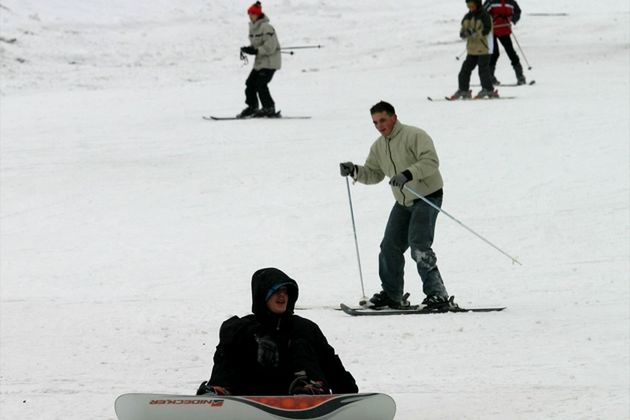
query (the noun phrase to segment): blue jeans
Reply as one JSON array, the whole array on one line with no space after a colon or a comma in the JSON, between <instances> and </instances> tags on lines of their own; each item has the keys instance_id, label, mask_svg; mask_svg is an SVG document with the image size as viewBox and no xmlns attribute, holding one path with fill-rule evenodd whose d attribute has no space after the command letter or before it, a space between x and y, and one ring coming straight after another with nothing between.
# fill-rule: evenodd
<instances>
[{"instance_id":1,"label":"blue jeans","mask_svg":"<svg viewBox=\"0 0 630 420\"><path fill-rule=\"evenodd\" d=\"M399 301L404 293L404 273L405 259L404 254L408 248L411 248L411 256L416 263L417 269L423 284L423 291L425 295L430 296L437 295L443 297L449 297L437 266L437 259L431 247L433 243L436 219L439 212L418 198L411 207L406 207L396 203L391 211L380 247L379 262L379 274L383 289L390 298ZM425 197L439 208L442 203L442 194Z\"/></svg>"}]
</instances>

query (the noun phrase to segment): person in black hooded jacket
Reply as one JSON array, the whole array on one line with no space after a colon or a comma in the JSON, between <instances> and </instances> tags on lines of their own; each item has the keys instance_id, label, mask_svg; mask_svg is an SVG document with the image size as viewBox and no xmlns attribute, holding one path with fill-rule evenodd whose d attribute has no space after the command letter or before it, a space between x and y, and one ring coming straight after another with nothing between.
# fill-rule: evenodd
<instances>
[{"instance_id":1,"label":"person in black hooded jacket","mask_svg":"<svg viewBox=\"0 0 630 420\"><path fill-rule=\"evenodd\" d=\"M197 391L197 395L212 393L219 395L274 395L348 393L358 393L358 388L353 377L345 368L317 324L293 313L298 296L298 283L277 268L265 268L256 271L252 277L252 314L242 317L233 316L224 322L220 328L219 341L213 359L214 363L210 379L203 382Z\"/></svg>"}]
</instances>

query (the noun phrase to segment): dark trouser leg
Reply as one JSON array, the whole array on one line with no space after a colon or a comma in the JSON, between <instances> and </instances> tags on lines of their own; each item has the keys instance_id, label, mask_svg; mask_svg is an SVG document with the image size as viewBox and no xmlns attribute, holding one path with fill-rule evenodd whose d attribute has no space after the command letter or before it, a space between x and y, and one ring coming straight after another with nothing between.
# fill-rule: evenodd
<instances>
[{"instance_id":1,"label":"dark trouser leg","mask_svg":"<svg viewBox=\"0 0 630 420\"><path fill-rule=\"evenodd\" d=\"M379 274L383 289L392 300L400 301L404 291L404 264L405 266L404 252L409 248L408 239L409 223L411 215L410 211L400 204L396 203L392 209L386 227L383 239L380 245L379 262Z\"/></svg>"},{"instance_id":2,"label":"dark trouser leg","mask_svg":"<svg viewBox=\"0 0 630 420\"><path fill-rule=\"evenodd\" d=\"M483 89L490 91L493 91L492 76L490 68L490 56L491 55L487 54L478 56L478 65L479 69L478 70L481 84Z\"/></svg>"},{"instance_id":3,"label":"dark trouser leg","mask_svg":"<svg viewBox=\"0 0 630 420\"><path fill-rule=\"evenodd\" d=\"M511 64L516 74L517 80L524 79L523 71L518 54L516 52L512 43L511 36L507 35L499 38L499 39L511 61Z\"/></svg>"},{"instance_id":4,"label":"dark trouser leg","mask_svg":"<svg viewBox=\"0 0 630 420\"><path fill-rule=\"evenodd\" d=\"M435 227L438 211L423 201L418 199L413 206L409 226L409 242L411 249L411 255L416 263L418 272L423 283L423 292L428 296L434 296L449 297L437 266L437 259L432 249L432 245L434 237ZM438 207L441 207L442 201L442 196L436 197L428 197L426 198Z\"/></svg>"},{"instance_id":5,"label":"dark trouser leg","mask_svg":"<svg viewBox=\"0 0 630 420\"><path fill-rule=\"evenodd\" d=\"M496 65L498 61L500 55L499 48L497 40L497 38L495 35L493 44L494 46L493 51L491 57L490 64L490 68L492 77L494 77L495 73Z\"/></svg>"},{"instance_id":6,"label":"dark trouser leg","mask_svg":"<svg viewBox=\"0 0 630 420\"><path fill-rule=\"evenodd\" d=\"M269 90L268 85L272 79L275 72L275 69L260 69L258 72L258 77L256 82L256 86L261 103L263 108L271 108L276 106L272 98Z\"/></svg>"},{"instance_id":7,"label":"dark trouser leg","mask_svg":"<svg viewBox=\"0 0 630 420\"><path fill-rule=\"evenodd\" d=\"M460 71L458 77L459 90L467 91L469 90L470 80L471 74L477 63L478 56L467 55L463 63Z\"/></svg>"},{"instance_id":8,"label":"dark trouser leg","mask_svg":"<svg viewBox=\"0 0 630 420\"><path fill-rule=\"evenodd\" d=\"M506 53L510 59L512 65L520 64L520 59L514 48L512 43L511 36L507 35L507 36L498 37L500 42L504 48Z\"/></svg>"},{"instance_id":9,"label":"dark trouser leg","mask_svg":"<svg viewBox=\"0 0 630 420\"><path fill-rule=\"evenodd\" d=\"M246 87L245 91L246 101L245 101L248 106L255 109L258 108L259 104L257 94L257 82L259 75L259 71L255 70L252 70L247 78L245 83Z\"/></svg>"}]
</instances>

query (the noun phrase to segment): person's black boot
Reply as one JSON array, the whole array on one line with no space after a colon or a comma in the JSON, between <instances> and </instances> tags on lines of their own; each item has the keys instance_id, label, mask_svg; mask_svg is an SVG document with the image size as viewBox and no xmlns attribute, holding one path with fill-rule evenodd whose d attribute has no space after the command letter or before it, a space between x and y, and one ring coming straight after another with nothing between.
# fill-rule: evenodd
<instances>
[{"instance_id":1,"label":"person's black boot","mask_svg":"<svg viewBox=\"0 0 630 420\"><path fill-rule=\"evenodd\" d=\"M513 66L517 79L517 85L522 85L526 84L526 79L523 73L523 69L520 63L515 63L517 64L513 64Z\"/></svg>"}]
</instances>

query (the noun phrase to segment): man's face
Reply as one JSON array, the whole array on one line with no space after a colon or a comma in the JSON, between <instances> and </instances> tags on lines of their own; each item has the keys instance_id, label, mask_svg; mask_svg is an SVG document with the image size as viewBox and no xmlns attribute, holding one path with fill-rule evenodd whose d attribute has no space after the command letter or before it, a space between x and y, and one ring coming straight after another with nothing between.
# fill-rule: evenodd
<instances>
[{"instance_id":1,"label":"man's face","mask_svg":"<svg viewBox=\"0 0 630 420\"><path fill-rule=\"evenodd\" d=\"M472 12L476 11L477 7L476 3L472 1L468 1L466 4L470 12Z\"/></svg>"},{"instance_id":2,"label":"man's face","mask_svg":"<svg viewBox=\"0 0 630 420\"><path fill-rule=\"evenodd\" d=\"M390 135L397 120L396 114L390 115L385 111L372 114L372 118L375 128L380 132L382 136L387 137Z\"/></svg>"},{"instance_id":3,"label":"man's face","mask_svg":"<svg viewBox=\"0 0 630 420\"><path fill-rule=\"evenodd\" d=\"M280 287L267 301L267 307L271 312L275 314L280 315L286 312L288 303L288 293L286 287Z\"/></svg>"},{"instance_id":4,"label":"man's face","mask_svg":"<svg viewBox=\"0 0 630 420\"><path fill-rule=\"evenodd\" d=\"M248 14L249 18L252 23L255 23L259 16L255 14Z\"/></svg>"}]
</instances>

